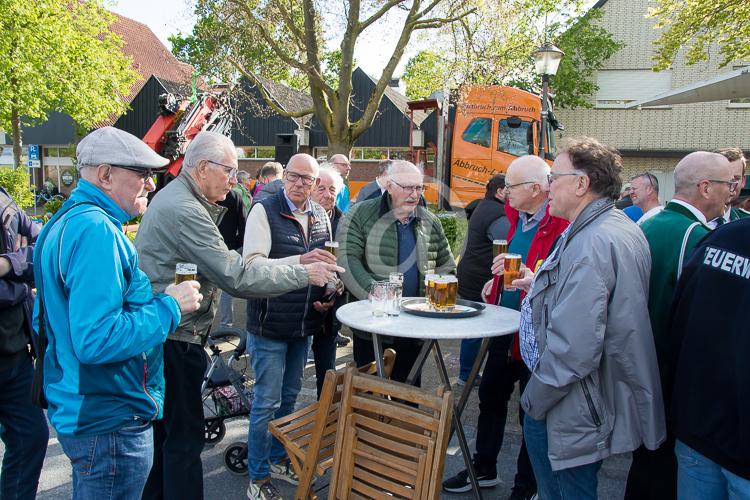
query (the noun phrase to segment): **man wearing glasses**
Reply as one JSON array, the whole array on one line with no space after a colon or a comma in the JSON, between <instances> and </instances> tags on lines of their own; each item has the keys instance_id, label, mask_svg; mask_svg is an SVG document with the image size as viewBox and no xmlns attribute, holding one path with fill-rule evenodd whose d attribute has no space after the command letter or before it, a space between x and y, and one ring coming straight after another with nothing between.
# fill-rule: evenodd
<instances>
[{"instance_id":1,"label":"man wearing glasses","mask_svg":"<svg viewBox=\"0 0 750 500\"><path fill-rule=\"evenodd\" d=\"M164 345L164 372L166 386L164 419L154 427L154 464L144 492L143 498L200 499L203 495L203 473L200 455L204 444L203 406L200 389L206 366L206 356L203 348L218 305L218 288L234 296L247 299L280 295L310 285L325 285L338 267L325 261L289 262L265 266L254 266L245 262L239 253L228 249L217 227L226 210L218 204L236 183L237 155L232 141L224 135L213 132L200 132L186 149L182 172L155 196L139 228L136 243L141 259L140 268L150 277L155 292L161 291L173 281L176 264L181 262L197 264L197 279L205 296L197 312L183 316L179 326Z\"/></svg>"},{"instance_id":2,"label":"man wearing glasses","mask_svg":"<svg viewBox=\"0 0 750 500\"><path fill-rule=\"evenodd\" d=\"M439 219L420 205L420 197L424 190L423 173L411 162L398 160L393 162L388 168L387 194L382 197L357 203L341 223L338 232L340 245L339 264L348 270L341 277L350 293L360 300L366 300L373 280L388 280L390 272L399 272L404 274L403 297L423 296L424 292L424 276L429 273L450 274L455 273L455 263ZM393 347L397 353L392 379L403 382L407 377L423 343L417 339L383 337L383 349ZM359 367L374 360L373 342L369 333L354 331L354 359Z\"/></svg>"},{"instance_id":3,"label":"man wearing glasses","mask_svg":"<svg viewBox=\"0 0 750 500\"><path fill-rule=\"evenodd\" d=\"M344 184L342 188L339 192L336 199L336 206L344 213L348 212L350 205L350 192L348 184L348 179L351 169L351 164L348 158L342 154L336 154L331 157L329 161L338 172L344 180Z\"/></svg>"},{"instance_id":4,"label":"man wearing glasses","mask_svg":"<svg viewBox=\"0 0 750 500\"><path fill-rule=\"evenodd\" d=\"M669 314L676 284L684 265L698 241L712 230L707 222L722 215L731 195L737 188L738 182L733 179L729 161L720 154L698 151L685 156L677 165L674 172L675 193L673 199L657 214L641 225L649 246L652 263L648 294L648 308L655 344L660 374L665 396L665 408L669 408L668 396L673 383L665 376L672 356L669 345ZM642 447L635 450L626 488L625 499L662 498L676 498L676 467L674 436L667 427L667 440L656 450L652 451Z\"/></svg>"},{"instance_id":5,"label":"man wearing glasses","mask_svg":"<svg viewBox=\"0 0 750 500\"><path fill-rule=\"evenodd\" d=\"M305 283L280 296L248 300L247 316L248 348L255 380L248 436L248 468L250 480L247 495L249 499L265 500L281 498L271 478L296 484L297 480L283 446L268 432L268 422L291 413L302 386L302 376L307 357L309 337L321 333L325 314L322 304L331 302L326 296L326 283ZM291 157L282 176L283 190L254 204L248 217L243 248L243 257L252 270L294 265L318 263L334 266L336 257L324 250L324 243L333 239L332 225L326 210L310 199L312 191L320 184L318 162L308 154L297 154Z\"/></svg>"},{"instance_id":6,"label":"man wearing glasses","mask_svg":"<svg viewBox=\"0 0 750 500\"><path fill-rule=\"evenodd\" d=\"M738 207L732 207L741 194L741 190L745 187L746 178L745 174L746 160L743 152L739 147L722 149L715 151L729 160L732 173L733 180L738 182L738 186L733 192L731 196L730 201L722 215L722 220L720 223L718 218L714 220L714 226L744 218L750 217L750 212Z\"/></svg>"},{"instance_id":7,"label":"man wearing glasses","mask_svg":"<svg viewBox=\"0 0 750 500\"><path fill-rule=\"evenodd\" d=\"M631 179L631 197L633 204L642 210L643 215L635 222L640 225L658 213L663 209L658 200L659 186L657 178L652 174L646 172L636 176Z\"/></svg>"}]
</instances>

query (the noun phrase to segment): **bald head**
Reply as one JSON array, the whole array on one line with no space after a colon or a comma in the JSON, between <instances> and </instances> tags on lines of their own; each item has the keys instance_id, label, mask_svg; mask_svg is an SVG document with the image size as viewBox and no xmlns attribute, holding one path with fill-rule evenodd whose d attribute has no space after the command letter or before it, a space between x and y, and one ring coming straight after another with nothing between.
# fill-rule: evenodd
<instances>
[{"instance_id":1,"label":"bald head","mask_svg":"<svg viewBox=\"0 0 750 500\"><path fill-rule=\"evenodd\" d=\"M316 159L309 155L304 153L299 153L292 156L289 160L286 165L287 170L291 169L298 172L313 176L317 178L319 174L319 165Z\"/></svg>"},{"instance_id":2,"label":"bald head","mask_svg":"<svg viewBox=\"0 0 750 500\"><path fill-rule=\"evenodd\" d=\"M700 151L689 154L683 158L676 167L674 172L675 186L675 198L689 203L702 212L709 222L723 214L726 206L729 202L731 193L730 186L733 178L729 160L720 154Z\"/></svg>"},{"instance_id":3,"label":"bald head","mask_svg":"<svg viewBox=\"0 0 750 500\"><path fill-rule=\"evenodd\" d=\"M536 155L527 155L516 159L509 166L506 175L506 183L511 184L515 184L521 182L534 182L539 184L543 187L547 185L547 179L550 169L546 162Z\"/></svg>"},{"instance_id":4,"label":"bald head","mask_svg":"<svg viewBox=\"0 0 750 500\"><path fill-rule=\"evenodd\" d=\"M675 193L684 196L693 196L698 189L698 184L702 181L709 179L727 179L730 173L729 162L722 154L702 151L696 151L685 156L677 165L674 172Z\"/></svg>"},{"instance_id":5,"label":"bald head","mask_svg":"<svg viewBox=\"0 0 750 500\"><path fill-rule=\"evenodd\" d=\"M333 154L329 160L329 162L340 174L345 180L348 176L351 170L351 165L349 160L346 155L340 154Z\"/></svg>"}]
</instances>

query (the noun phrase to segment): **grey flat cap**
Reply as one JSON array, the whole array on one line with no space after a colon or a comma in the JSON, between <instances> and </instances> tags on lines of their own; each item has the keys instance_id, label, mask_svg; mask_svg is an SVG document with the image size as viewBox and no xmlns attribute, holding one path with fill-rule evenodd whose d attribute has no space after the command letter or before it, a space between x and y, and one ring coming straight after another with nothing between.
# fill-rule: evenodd
<instances>
[{"instance_id":1,"label":"grey flat cap","mask_svg":"<svg viewBox=\"0 0 750 500\"><path fill-rule=\"evenodd\" d=\"M145 144L142 140L131 134L113 127L108 126L96 130L90 133L79 142L76 151L78 165L85 166L96 166L102 164L157 170L165 167L169 164L169 160L159 155Z\"/></svg>"}]
</instances>

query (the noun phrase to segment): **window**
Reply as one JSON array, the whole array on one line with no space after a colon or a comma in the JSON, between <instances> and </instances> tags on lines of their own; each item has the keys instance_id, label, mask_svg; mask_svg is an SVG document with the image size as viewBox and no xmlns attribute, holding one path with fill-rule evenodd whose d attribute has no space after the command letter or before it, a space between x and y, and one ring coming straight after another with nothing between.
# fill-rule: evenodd
<instances>
[{"instance_id":1,"label":"window","mask_svg":"<svg viewBox=\"0 0 750 500\"><path fill-rule=\"evenodd\" d=\"M750 98L739 98L735 99L730 99L728 107L733 108L750 108ZM735 71L743 68L750 68L750 66L744 65L737 65L732 67Z\"/></svg>"},{"instance_id":2,"label":"window","mask_svg":"<svg viewBox=\"0 0 750 500\"><path fill-rule=\"evenodd\" d=\"M516 156L521 156L529 154L534 154L533 149L533 128L531 122L524 121L517 117L512 117L500 120L498 128L498 151L510 154Z\"/></svg>"},{"instance_id":3,"label":"window","mask_svg":"<svg viewBox=\"0 0 750 500\"><path fill-rule=\"evenodd\" d=\"M654 72L648 68L643 70L602 70L597 73L597 82L598 90L596 94L596 108L623 108L632 102L653 97L671 89L671 71Z\"/></svg>"},{"instance_id":4,"label":"window","mask_svg":"<svg viewBox=\"0 0 750 500\"><path fill-rule=\"evenodd\" d=\"M489 118L476 118L471 121L462 135L462 139L467 142L479 145L483 147L489 148L491 144L491 134L492 120Z\"/></svg>"}]
</instances>

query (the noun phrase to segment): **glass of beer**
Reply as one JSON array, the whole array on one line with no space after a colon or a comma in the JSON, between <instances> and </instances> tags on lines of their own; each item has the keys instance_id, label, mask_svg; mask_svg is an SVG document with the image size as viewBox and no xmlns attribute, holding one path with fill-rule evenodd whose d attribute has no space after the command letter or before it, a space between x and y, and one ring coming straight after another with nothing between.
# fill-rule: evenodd
<instances>
[{"instance_id":1,"label":"glass of beer","mask_svg":"<svg viewBox=\"0 0 750 500\"><path fill-rule=\"evenodd\" d=\"M493 258L497 256L502 253L507 253L508 249L508 241L504 239L500 239L498 240L493 240L492 244L493 254Z\"/></svg>"},{"instance_id":2,"label":"glass of beer","mask_svg":"<svg viewBox=\"0 0 750 500\"><path fill-rule=\"evenodd\" d=\"M178 284L185 281L196 280L197 278L197 265L192 263L177 263L175 270L175 278L174 283Z\"/></svg>"},{"instance_id":3,"label":"glass of beer","mask_svg":"<svg viewBox=\"0 0 750 500\"><path fill-rule=\"evenodd\" d=\"M440 276L434 280L433 291L433 306L438 311L442 311L447 310L448 302L448 295L449 281L448 277Z\"/></svg>"},{"instance_id":4,"label":"glass of beer","mask_svg":"<svg viewBox=\"0 0 750 500\"><path fill-rule=\"evenodd\" d=\"M505 290L512 291L517 289L512 286L511 282L521 277L520 276L521 262L522 256L519 254L506 254L504 261L504 278L503 285Z\"/></svg>"},{"instance_id":5,"label":"glass of beer","mask_svg":"<svg viewBox=\"0 0 750 500\"><path fill-rule=\"evenodd\" d=\"M333 241L326 241L325 240L324 245L325 250L332 254L335 258L336 257L336 253L339 247L339 242Z\"/></svg>"},{"instance_id":6,"label":"glass of beer","mask_svg":"<svg viewBox=\"0 0 750 500\"><path fill-rule=\"evenodd\" d=\"M451 311L455 308L457 299L457 295L458 281L457 277L450 275L443 278L447 284L446 298L445 299L444 310Z\"/></svg>"},{"instance_id":7,"label":"glass of beer","mask_svg":"<svg viewBox=\"0 0 750 500\"><path fill-rule=\"evenodd\" d=\"M426 302L433 308L435 307L434 304L433 296L435 281L437 279L441 276L437 274L425 274L425 294Z\"/></svg>"}]
</instances>

